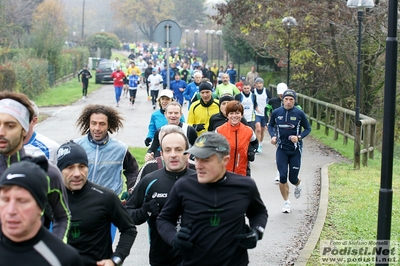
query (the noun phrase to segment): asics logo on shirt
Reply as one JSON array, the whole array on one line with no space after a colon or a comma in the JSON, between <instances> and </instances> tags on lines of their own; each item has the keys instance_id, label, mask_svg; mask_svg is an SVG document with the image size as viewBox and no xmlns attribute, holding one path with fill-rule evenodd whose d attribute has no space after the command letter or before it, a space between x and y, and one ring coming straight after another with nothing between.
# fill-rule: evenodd
<instances>
[{"instance_id":1,"label":"asics logo on shirt","mask_svg":"<svg viewBox=\"0 0 400 266\"><path fill-rule=\"evenodd\" d=\"M168 197L168 193L160 193L154 192L152 196L152 198L166 198Z\"/></svg>"}]
</instances>

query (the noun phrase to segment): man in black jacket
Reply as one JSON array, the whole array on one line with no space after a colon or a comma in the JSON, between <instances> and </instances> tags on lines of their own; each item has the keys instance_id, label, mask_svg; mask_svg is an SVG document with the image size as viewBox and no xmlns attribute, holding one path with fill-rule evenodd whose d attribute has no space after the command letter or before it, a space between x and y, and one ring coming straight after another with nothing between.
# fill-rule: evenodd
<instances>
[{"instance_id":1,"label":"man in black jacket","mask_svg":"<svg viewBox=\"0 0 400 266\"><path fill-rule=\"evenodd\" d=\"M85 150L79 145L71 141L60 146L58 150L58 161L57 165L62 172L64 184L67 189L68 197L72 219L71 220L71 228L68 238L68 243L78 250L86 265L121 265L124 260L129 254L131 248L137 234L136 228L128 214L121 203L118 197L111 189L97 185L87 180L88 174L88 159ZM112 250L112 240L110 230L111 222L120 230L120 238L116 250Z\"/></svg>"},{"instance_id":2,"label":"man in black jacket","mask_svg":"<svg viewBox=\"0 0 400 266\"><path fill-rule=\"evenodd\" d=\"M89 83L89 79L92 77L91 72L87 69L87 65L84 65L82 70L79 71L78 76L78 82L82 82L82 99L85 100L86 100L87 96L87 92Z\"/></svg>"},{"instance_id":3,"label":"man in black jacket","mask_svg":"<svg viewBox=\"0 0 400 266\"><path fill-rule=\"evenodd\" d=\"M155 266L180 265L182 258L180 252L164 242L157 230L156 225L156 219L159 212L163 207L168 197L170 191L175 182L182 176L194 173L194 171L187 168L188 159L188 155L184 155L184 151L189 148L188 140L179 127L177 130L166 133L161 139L161 155L165 166L161 169L148 174L140 180L127 202L126 207L136 225L142 224L147 221L149 227L150 243L150 253L149 255L150 265Z\"/></svg>"},{"instance_id":4,"label":"man in black jacket","mask_svg":"<svg viewBox=\"0 0 400 266\"><path fill-rule=\"evenodd\" d=\"M151 97L149 93L149 87L148 78L151 74L152 76L153 68L153 63L150 61L149 60L147 67L144 71L144 76L146 85L146 89L148 98L148 100L151 100Z\"/></svg>"},{"instance_id":5,"label":"man in black jacket","mask_svg":"<svg viewBox=\"0 0 400 266\"><path fill-rule=\"evenodd\" d=\"M245 265L249 263L247 249L255 248L258 240L262 238L268 216L266 208L262 201L257 187L253 179L225 171L230 158L230 146L225 137L215 132L206 132L201 135L193 146L185 152L194 155L196 163L196 173L184 176L177 181L169 194L168 200L157 219L157 229L162 238L175 249L183 252L183 265L234 266ZM176 231L176 221L181 217L180 229ZM250 222L246 226L246 216Z\"/></svg>"}]
</instances>

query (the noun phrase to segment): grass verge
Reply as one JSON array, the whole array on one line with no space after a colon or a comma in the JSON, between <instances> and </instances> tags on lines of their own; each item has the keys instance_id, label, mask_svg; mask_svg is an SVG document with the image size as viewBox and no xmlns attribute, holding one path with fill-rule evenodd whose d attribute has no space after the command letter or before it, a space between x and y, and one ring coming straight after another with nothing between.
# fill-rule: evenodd
<instances>
[{"instance_id":1,"label":"grass verge","mask_svg":"<svg viewBox=\"0 0 400 266\"><path fill-rule=\"evenodd\" d=\"M54 87L55 88L50 88L38 96L34 99L35 103L40 107L49 106L56 106L69 105L73 103L82 98L82 88L81 84L76 77L69 81ZM103 84L95 84L95 78L96 70L90 70L92 75L92 79L89 79L88 95L92 92L100 88ZM111 56L112 59L118 57L122 59L128 57L118 52L113 52Z\"/></svg>"},{"instance_id":2,"label":"grass verge","mask_svg":"<svg viewBox=\"0 0 400 266\"><path fill-rule=\"evenodd\" d=\"M39 96L34 99L35 103L40 107L49 106L54 106L69 105L79 100L82 96L82 87L80 82L78 82L77 77L73 79L53 88L50 88ZM88 96L92 92L100 88L103 84L95 84L94 79L95 71L91 71L93 78L89 79Z\"/></svg>"},{"instance_id":3,"label":"grass verge","mask_svg":"<svg viewBox=\"0 0 400 266\"><path fill-rule=\"evenodd\" d=\"M363 167L359 170L355 170L352 163L333 164L329 168L329 200L326 220L319 241L310 258L307 265L321 265L320 256L320 240L375 240L377 232L378 204L381 174L381 154L376 151L374 160L368 160L368 167ZM353 153L353 142L350 140L348 145L343 145L343 137L336 141L332 141L332 137L325 136L323 130L317 130L313 128L312 136L316 138L326 145L338 151L347 158L352 159ZM400 187L400 180L397 178L393 178L393 198L391 240L399 241L400 233L400 220L399 216L400 204L400 197L394 195L399 195ZM399 162L394 162L393 169L393 173L400 171L400 167Z\"/></svg>"}]
</instances>

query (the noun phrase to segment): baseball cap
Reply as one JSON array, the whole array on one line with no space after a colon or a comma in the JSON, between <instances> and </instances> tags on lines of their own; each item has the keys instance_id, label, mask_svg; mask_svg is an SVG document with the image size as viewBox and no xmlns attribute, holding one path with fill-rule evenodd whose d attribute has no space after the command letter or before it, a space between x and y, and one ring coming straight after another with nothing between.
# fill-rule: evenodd
<instances>
[{"instance_id":1,"label":"baseball cap","mask_svg":"<svg viewBox=\"0 0 400 266\"><path fill-rule=\"evenodd\" d=\"M234 100L234 97L230 94L224 94L219 98L219 102L221 103L225 101L230 101Z\"/></svg>"},{"instance_id":2,"label":"baseball cap","mask_svg":"<svg viewBox=\"0 0 400 266\"><path fill-rule=\"evenodd\" d=\"M216 153L221 152L229 153L230 149L229 144L227 140L223 135L213 132L205 132L198 137L195 142L193 146L184 152L184 154L191 154L195 157L203 159L211 156Z\"/></svg>"},{"instance_id":3,"label":"baseball cap","mask_svg":"<svg viewBox=\"0 0 400 266\"><path fill-rule=\"evenodd\" d=\"M241 78L240 76L240 80L244 81L245 79L246 81L246 77L242 76Z\"/></svg>"},{"instance_id":4,"label":"baseball cap","mask_svg":"<svg viewBox=\"0 0 400 266\"><path fill-rule=\"evenodd\" d=\"M293 90L287 89L289 90L286 90L283 94L282 99L289 96L294 98L296 101L297 97L296 92Z\"/></svg>"},{"instance_id":5,"label":"baseball cap","mask_svg":"<svg viewBox=\"0 0 400 266\"><path fill-rule=\"evenodd\" d=\"M173 94L172 90L168 89L165 89L161 91L158 98L159 100L162 97L167 97L171 99L173 98Z\"/></svg>"},{"instance_id":6,"label":"baseball cap","mask_svg":"<svg viewBox=\"0 0 400 266\"><path fill-rule=\"evenodd\" d=\"M283 94L288 88L286 84L284 83L279 83L277 86L277 94Z\"/></svg>"},{"instance_id":7,"label":"baseball cap","mask_svg":"<svg viewBox=\"0 0 400 266\"><path fill-rule=\"evenodd\" d=\"M22 187L29 191L30 193L36 201L42 211L48 199L47 194L49 188L46 171L40 167L36 164L32 162L28 161L21 161L11 164L11 166L4 171L0 178L0 188L9 185L14 185Z\"/></svg>"},{"instance_id":8,"label":"baseball cap","mask_svg":"<svg viewBox=\"0 0 400 266\"><path fill-rule=\"evenodd\" d=\"M157 70L158 69L154 68L153 67L152 72L157 72Z\"/></svg>"}]
</instances>

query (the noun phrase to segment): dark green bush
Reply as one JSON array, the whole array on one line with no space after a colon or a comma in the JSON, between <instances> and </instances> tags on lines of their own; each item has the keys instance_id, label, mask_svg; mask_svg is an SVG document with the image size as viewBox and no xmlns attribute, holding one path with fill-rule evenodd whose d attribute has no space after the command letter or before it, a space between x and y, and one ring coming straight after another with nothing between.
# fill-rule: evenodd
<instances>
[{"instance_id":1,"label":"dark green bush","mask_svg":"<svg viewBox=\"0 0 400 266\"><path fill-rule=\"evenodd\" d=\"M118 38L114 33L102 32L98 32L93 34L87 39L86 44L90 47L100 48L101 50L101 57L110 59L111 55L111 49L114 48L118 49L120 44L120 42Z\"/></svg>"},{"instance_id":2,"label":"dark green bush","mask_svg":"<svg viewBox=\"0 0 400 266\"><path fill-rule=\"evenodd\" d=\"M0 91L7 90L13 90L16 86L16 75L13 68L9 66L0 66Z\"/></svg>"},{"instance_id":3,"label":"dark green bush","mask_svg":"<svg viewBox=\"0 0 400 266\"><path fill-rule=\"evenodd\" d=\"M44 91L49 88L48 68L48 64L46 60L40 59L30 58L22 61L15 61L9 62L5 65L13 70L16 76L16 83L14 87L13 85L13 90L26 94L30 98L36 96Z\"/></svg>"},{"instance_id":4,"label":"dark green bush","mask_svg":"<svg viewBox=\"0 0 400 266\"><path fill-rule=\"evenodd\" d=\"M87 64L89 55L89 51L87 47L79 47L81 48L63 49L60 56L58 58L55 65L51 66L49 65L47 60L43 59L38 59L29 57L29 51L27 50L16 49L11 52L0 51L0 63L4 58L5 62L0 67L0 90L11 90L20 92L25 94L30 98L38 95L49 88L54 82L56 80L72 73L76 73L81 69L84 64Z\"/></svg>"},{"instance_id":5,"label":"dark green bush","mask_svg":"<svg viewBox=\"0 0 400 266\"><path fill-rule=\"evenodd\" d=\"M54 74L54 79L56 80L61 78L72 73L76 73L82 68L83 64L87 64L89 55L89 51L87 47L81 47L83 48L66 49L62 50L56 62L52 67Z\"/></svg>"}]
</instances>

